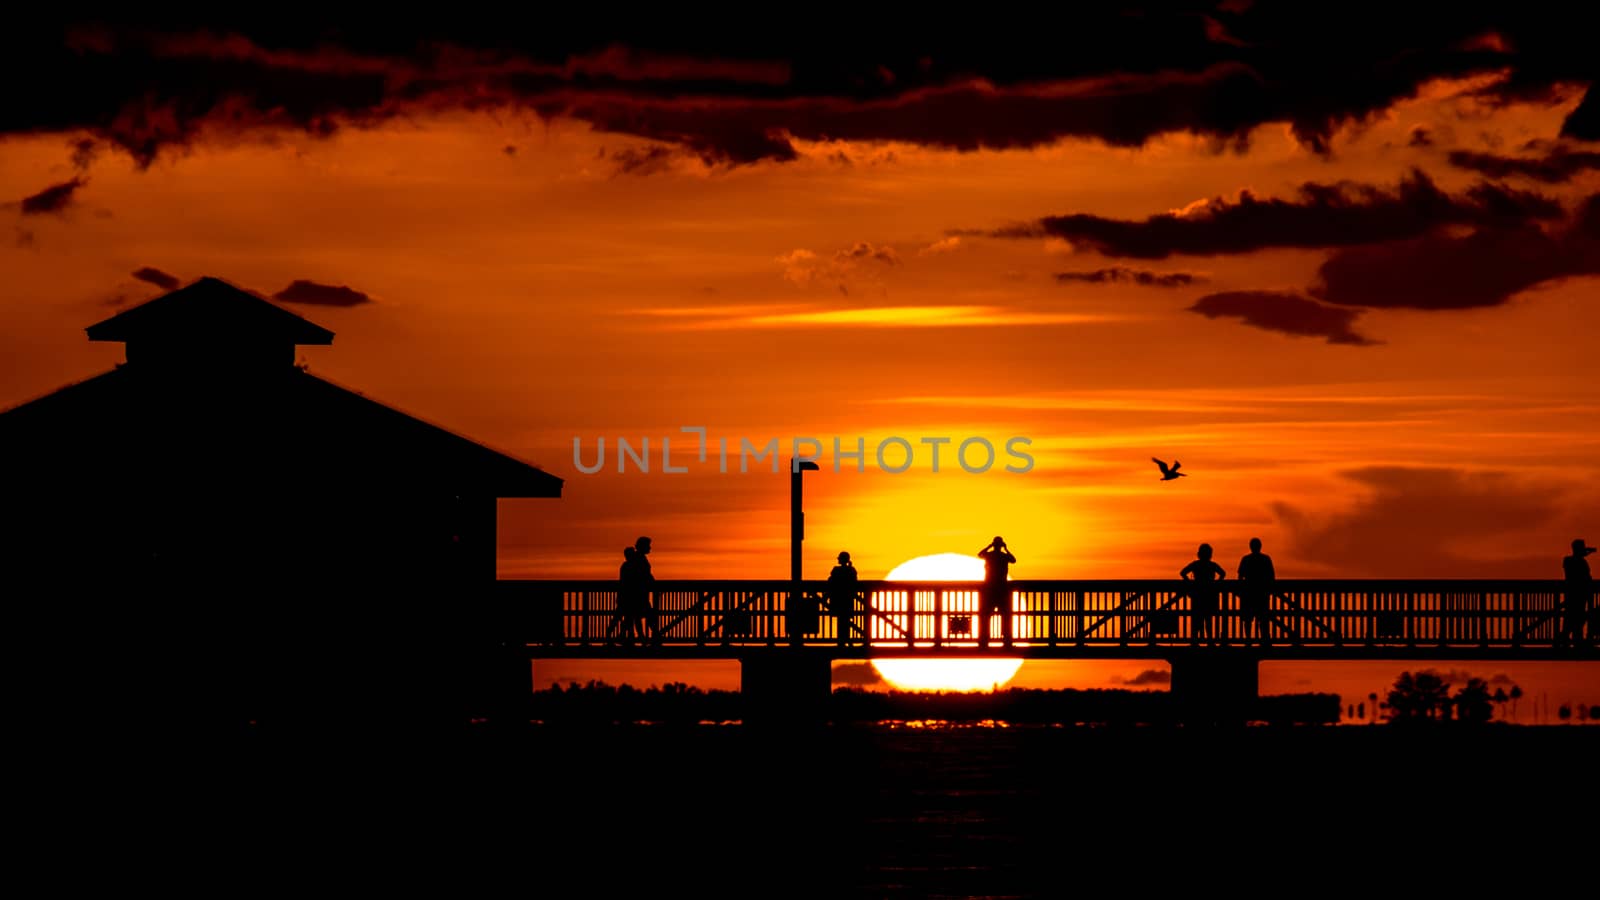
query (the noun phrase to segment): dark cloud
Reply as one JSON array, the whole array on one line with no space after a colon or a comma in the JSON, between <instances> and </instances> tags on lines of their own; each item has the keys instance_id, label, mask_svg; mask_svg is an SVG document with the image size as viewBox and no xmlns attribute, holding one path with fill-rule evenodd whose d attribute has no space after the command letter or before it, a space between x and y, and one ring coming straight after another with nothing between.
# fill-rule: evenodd
<instances>
[{"instance_id":1,"label":"dark cloud","mask_svg":"<svg viewBox=\"0 0 1600 900\"><path fill-rule=\"evenodd\" d=\"M1432 310L1459 309L1500 305L1527 288L1569 277L1600 273L1600 195L1588 197L1571 225L1550 231L1535 225L1480 229L1464 235L1432 234L1410 240L1344 249L1333 254L1319 267L1319 281L1309 293L1325 302L1348 307L1406 308Z\"/></svg>"},{"instance_id":2,"label":"dark cloud","mask_svg":"<svg viewBox=\"0 0 1600 900\"><path fill-rule=\"evenodd\" d=\"M676 155L670 147L657 145L645 148L625 148L610 152L607 156L613 163L618 174L650 175L668 169Z\"/></svg>"},{"instance_id":3,"label":"dark cloud","mask_svg":"<svg viewBox=\"0 0 1600 900\"><path fill-rule=\"evenodd\" d=\"M1132 12L1117 5L1042 13L1021 26L1002 17L908 29L899 20L880 31L863 21L844 35L830 22L799 22L730 40L682 17L539 11L537 20L517 24L513 11L491 17L446 10L427 17L365 17L328 13L297 24L246 8L219 9L195 21L73 21L71 11L0 34L0 80L48 87L19 93L0 109L0 133L86 133L147 165L159 154L214 136L288 128L319 136L433 110L514 107L580 119L600 129L658 139L720 163L792 159L795 139L897 140L950 148L1027 147L1075 136L1133 147L1165 132L1190 132L1236 147L1260 124L1284 122L1303 145L1324 153L1337 128L1369 120L1435 79L1490 73L1504 76L1482 93L1486 99L1552 103L1596 79L1594 48L1563 18L1534 8L1383 8L1373 13L1316 4L1176 4ZM1562 126L1572 138L1597 136L1594 91Z\"/></svg>"},{"instance_id":4,"label":"dark cloud","mask_svg":"<svg viewBox=\"0 0 1600 900\"><path fill-rule=\"evenodd\" d=\"M1600 170L1600 152L1571 150L1562 145L1556 145L1546 155L1539 157L1518 157L1470 151L1452 151L1447 158L1453 166L1479 172L1493 178L1520 176L1548 183L1564 183L1584 171Z\"/></svg>"},{"instance_id":5,"label":"dark cloud","mask_svg":"<svg viewBox=\"0 0 1600 900\"><path fill-rule=\"evenodd\" d=\"M283 290L273 295L273 299L283 302L327 306L346 307L359 305L371 302L371 296L343 285L336 286L321 284L313 281L296 279Z\"/></svg>"},{"instance_id":6,"label":"dark cloud","mask_svg":"<svg viewBox=\"0 0 1600 900\"><path fill-rule=\"evenodd\" d=\"M835 255L835 259L842 262L860 260L874 261L888 265L898 265L900 261L898 254L892 247L884 245L874 245L868 242L858 242L848 249L837 251Z\"/></svg>"},{"instance_id":7,"label":"dark cloud","mask_svg":"<svg viewBox=\"0 0 1600 900\"><path fill-rule=\"evenodd\" d=\"M868 661L858 663L844 663L837 665L833 668L832 680L834 684L843 686L866 687L884 683L883 679L874 666Z\"/></svg>"},{"instance_id":8,"label":"dark cloud","mask_svg":"<svg viewBox=\"0 0 1600 900\"><path fill-rule=\"evenodd\" d=\"M1092 138L1117 146L1138 146L1156 135L1174 131L1194 131L1237 142L1258 122L1220 124L1207 121L1205 111L1217 94L1249 94L1260 84L1246 68L1236 65L1223 64L1191 74L1126 75L1115 80L1096 78L1090 83L1021 84L1002 87L974 78L912 89L891 97L800 97L782 102L740 97L713 104L610 95L570 95L539 105L542 112L585 120L604 130L629 132L682 145L711 162L749 163L761 160L787 161L797 156L794 140L898 141L960 151L1033 147L1069 137Z\"/></svg>"},{"instance_id":9,"label":"dark cloud","mask_svg":"<svg viewBox=\"0 0 1600 900\"><path fill-rule=\"evenodd\" d=\"M1377 342L1354 331L1352 326L1361 313L1355 310L1327 306L1292 292L1260 291L1232 291L1201 296L1188 310L1210 318L1233 317L1251 326L1295 336L1324 337L1330 344L1371 345Z\"/></svg>"},{"instance_id":10,"label":"dark cloud","mask_svg":"<svg viewBox=\"0 0 1600 900\"><path fill-rule=\"evenodd\" d=\"M1181 287L1207 280L1202 276L1188 272L1161 272L1118 266L1093 270L1055 273L1054 277L1061 282L1100 284L1121 282L1153 287Z\"/></svg>"},{"instance_id":11,"label":"dark cloud","mask_svg":"<svg viewBox=\"0 0 1600 900\"><path fill-rule=\"evenodd\" d=\"M1424 148L1433 146L1434 142L1431 130L1423 126L1414 126L1410 131L1408 136L1407 145L1411 147L1415 147Z\"/></svg>"},{"instance_id":12,"label":"dark cloud","mask_svg":"<svg viewBox=\"0 0 1600 900\"><path fill-rule=\"evenodd\" d=\"M179 278L163 271L152 267L143 267L136 270L131 274L134 278L167 290L173 290L180 286L181 282Z\"/></svg>"},{"instance_id":13,"label":"dark cloud","mask_svg":"<svg viewBox=\"0 0 1600 900\"><path fill-rule=\"evenodd\" d=\"M99 146L93 138L82 138L72 142L70 159L74 167L80 172L85 172L92 164L99 152Z\"/></svg>"},{"instance_id":14,"label":"dark cloud","mask_svg":"<svg viewBox=\"0 0 1600 900\"><path fill-rule=\"evenodd\" d=\"M1357 491L1357 502L1345 512L1309 511L1283 502L1272 507L1287 536L1285 554L1274 554L1282 576L1290 560L1295 570L1350 577L1478 578L1557 578L1575 511L1594 498L1574 495L1570 486L1525 480L1506 473L1449 468L1380 466L1341 473ZM1550 546L1542 555L1528 553L1530 535L1535 547Z\"/></svg>"},{"instance_id":15,"label":"dark cloud","mask_svg":"<svg viewBox=\"0 0 1600 900\"><path fill-rule=\"evenodd\" d=\"M1600 83L1591 84L1580 104L1564 121L1560 136L1588 141L1600 141Z\"/></svg>"},{"instance_id":16,"label":"dark cloud","mask_svg":"<svg viewBox=\"0 0 1600 900\"><path fill-rule=\"evenodd\" d=\"M87 180L81 177L75 177L70 180L49 186L38 192L23 199L20 204L22 215L35 215L61 212L73 203L77 191L87 184Z\"/></svg>"},{"instance_id":17,"label":"dark cloud","mask_svg":"<svg viewBox=\"0 0 1600 900\"><path fill-rule=\"evenodd\" d=\"M1133 686L1156 685L1171 685L1171 674L1170 670L1147 669L1140 672L1131 679L1123 679L1119 677L1114 677L1111 683Z\"/></svg>"},{"instance_id":18,"label":"dark cloud","mask_svg":"<svg viewBox=\"0 0 1600 900\"><path fill-rule=\"evenodd\" d=\"M1416 237L1447 226L1510 223L1559 218L1565 214L1558 201L1536 193L1483 182L1456 196L1440 190L1426 174L1413 169L1392 189L1348 182L1302 184L1294 199L1262 198L1246 190L1233 199L1219 197L1195 203L1184 209L1136 220L1112 219L1090 214L1051 216L1030 224L1008 227L992 233L1000 237L1057 237L1113 257L1158 259L1176 254L1205 256L1243 253L1266 248L1310 248L1339 247Z\"/></svg>"},{"instance_id":19,"label":"dark cloud","mask_svg":"<svg viewBox=\"0 0 1600 900\"><path fill-rule=\"evenodd\" d=\"M1575 211L1572 234L1593 239L1600 239L1600 193L1588 195Z\"/></svg>"}]
</instances>

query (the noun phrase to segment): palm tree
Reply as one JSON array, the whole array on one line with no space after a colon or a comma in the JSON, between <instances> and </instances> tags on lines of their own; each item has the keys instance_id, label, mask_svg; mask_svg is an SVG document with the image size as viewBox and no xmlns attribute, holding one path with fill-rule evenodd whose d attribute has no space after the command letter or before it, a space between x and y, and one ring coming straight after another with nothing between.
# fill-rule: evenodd
<instances>
[{"instance_id":1,"label":"palm tree","mask_svg":"<svg viewBox=\"0 0 1600 900\"><path fill-rule=\"evenodd\" d=\"M1391 712L1391 719L1395 721L1429 721L1449 718L1452 703L1449 693L1450 685L1435 672L1425 671L1417 673L1402 672L1387 696L1387 702Z\"/></svg>"},{"instance_id":2,"label":"palm tree","mask_svg":"<svg viewBox=\"0 0 1600 900\"><path fill-rule=\"evenodd\" d=\"M1484 681L1477 678L1469 678L1467 684L1461 688L1454 698L1454 705L1459 719L1465 723L1480 724L1488 722L1493 716L1492 698Z\"/></svg>"},{"instance_id":3,"label":"palm tree","mask_svg":"<svg viewBox=\"0 0 1600 900\"><path fill-rule=\"evenodd\" d=\"M1508 702L1509 698L1504 687L1498 687L1495 691L1491 699L1499 711L1500 718L1504 719L1504 705Z\"/></svg>"},{"instance_id":4,"label":"palm tree","mask_svg":"<svg viewBox=\"0 0 1600 900\"><path fill-rule=\"evenodd\" d=\"M1372 716L1374 721L1376 720L1378 713L1379 705L1378 700L1378 696L1376 692L1369 692L1368 698L1372 712Z\"/></svg>"},{"instance_id":5,"label":"palm tree","mask_svg":"<svg viewBox=\"0 0 1600 900\"><path fill-rule=\"evenodd\" d=\"M1508 695L1512 703L1512 719L1517 720L1517 701L1525 695L1519 685L1513 684Z\"/></svg>"}]
</instances>

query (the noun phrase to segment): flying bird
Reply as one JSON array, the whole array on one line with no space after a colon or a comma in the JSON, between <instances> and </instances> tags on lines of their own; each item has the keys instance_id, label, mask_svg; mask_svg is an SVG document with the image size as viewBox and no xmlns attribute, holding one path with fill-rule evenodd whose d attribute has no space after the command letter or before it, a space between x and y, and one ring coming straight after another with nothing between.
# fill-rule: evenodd
<instances>
[{"instance_id":1,"label":"flying bird","mask_svg":"<svg viewBox=\"0 0 1600 900\"><path fill-rule=\"evenodd\" d=\"M1180 472L1181 462L1175 460L1170 467L1162 460L1152 457L1152 461L1159 467L1162 474L1161 480L1165 481L1170 480L1174 480L1180 477L1186 477L1187 473Z\"/></svg>"}]
</instances>

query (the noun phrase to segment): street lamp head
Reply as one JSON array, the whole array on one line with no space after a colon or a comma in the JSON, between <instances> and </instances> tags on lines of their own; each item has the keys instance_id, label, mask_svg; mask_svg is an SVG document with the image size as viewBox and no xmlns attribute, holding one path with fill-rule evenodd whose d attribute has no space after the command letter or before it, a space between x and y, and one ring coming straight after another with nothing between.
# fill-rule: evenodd
<instances>
[{"instance_id":1,"label":"street lamp head","mask_svg":"<svg viewBox=\"0 0 1600 900\"><path fill-rule=\"evenodd\" d=\"M820 470L820 466L816 462L809 460L798 460L793 467L793 471L816 471Z\"/></svg>"}]
</instances>

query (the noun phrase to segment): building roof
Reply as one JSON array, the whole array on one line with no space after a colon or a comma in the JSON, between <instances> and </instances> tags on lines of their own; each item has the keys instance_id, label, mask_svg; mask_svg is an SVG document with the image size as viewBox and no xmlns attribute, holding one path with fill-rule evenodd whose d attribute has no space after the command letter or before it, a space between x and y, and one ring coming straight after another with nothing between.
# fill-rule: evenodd
<instances>
[{"instance_id":1,"label":"building roof","mask_svg":"<svg viewBox=\"0 0 1600 900\"><path fill-rule=\"evenodd\" d=\"M156 376L128 364L0 413L0 443L9 458L33 460L30 471L54 470L69 478L87 466L111 477L141 477L137 471L106 472L107 465L122 470L130 460L177 459L196 453L234 460L241 468L239 478L249 480L251 469L264 466L326 486L386 486L397 494L421 486L494 497L560 497L562 478L287 364L264 376L237 381L197 367L191 377ZM215 343L218 334L234 334L250 340L263 331L305 343L330 344L332 332L217 279L205 278L89 328L91 340L170 340L173 333Z\"/></svg>"},{"instance_id":2,"label":"building roof","mask_svg":"<svg viewBox=\"0 0 1600 900\"><path fill-rule=\"evenodd\" d=\"M247 337L253 341L277 341L300 345L327 345L333 343L333 332L246 291L214 277L203 277L192 283L90 326L86 330L91 341L129 342L158 337L162 342L215 341L232 337Z\"/></svg>"}]
</instances>

